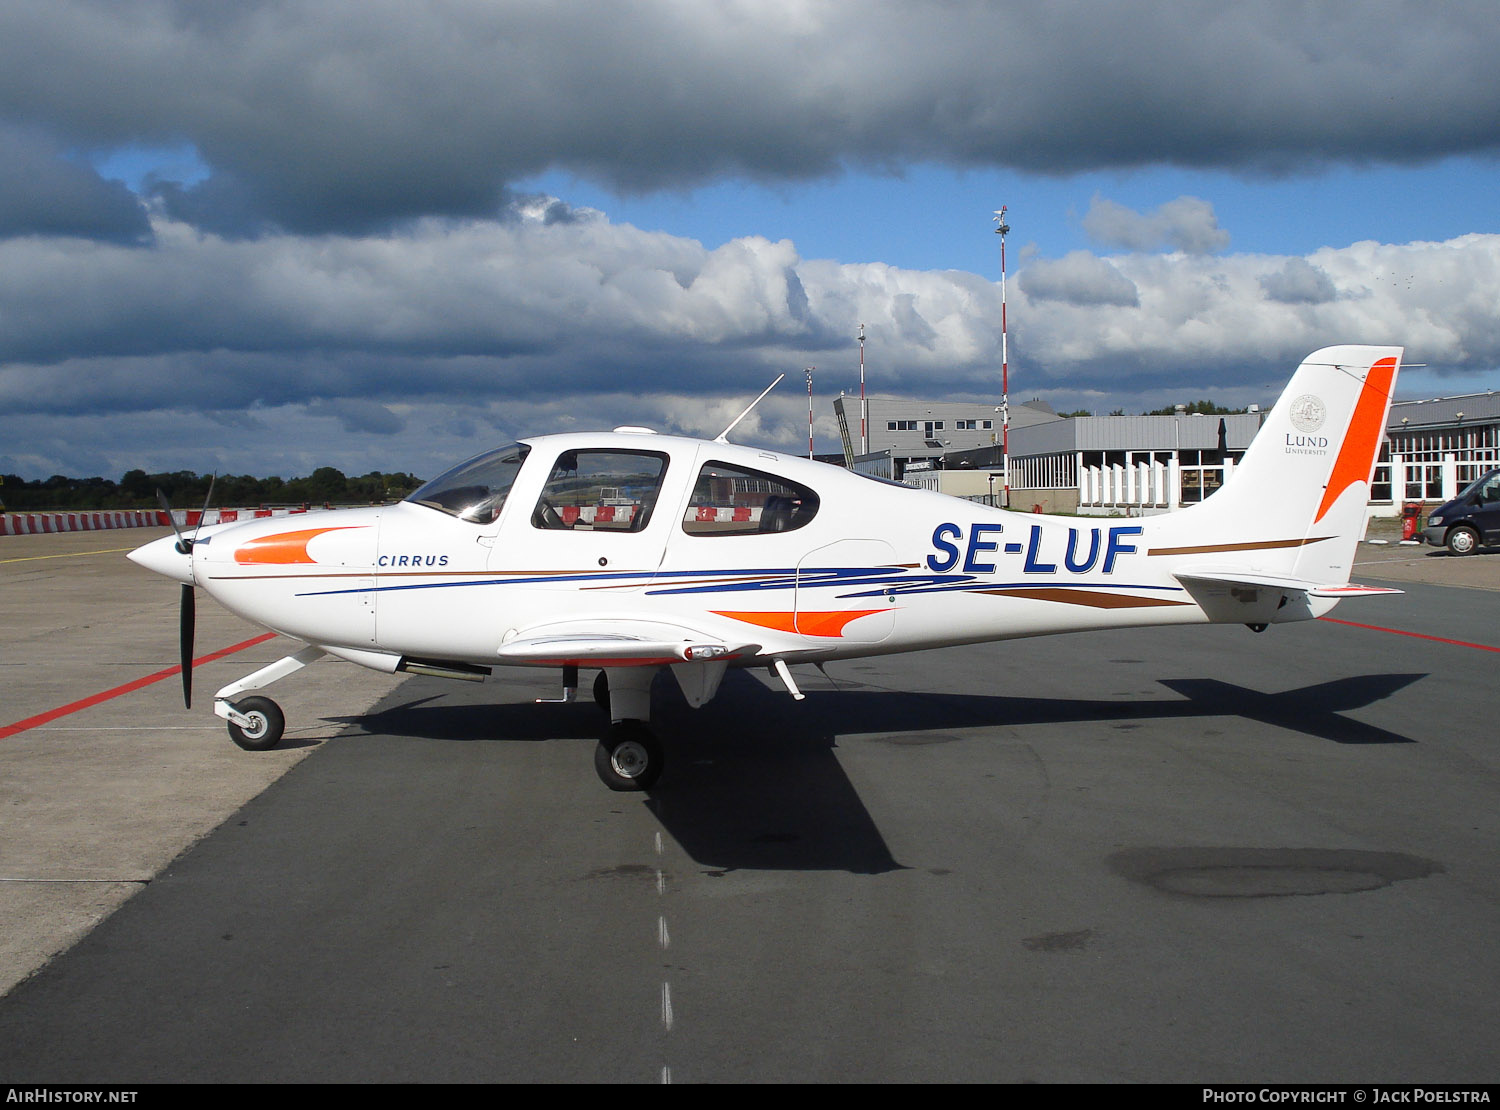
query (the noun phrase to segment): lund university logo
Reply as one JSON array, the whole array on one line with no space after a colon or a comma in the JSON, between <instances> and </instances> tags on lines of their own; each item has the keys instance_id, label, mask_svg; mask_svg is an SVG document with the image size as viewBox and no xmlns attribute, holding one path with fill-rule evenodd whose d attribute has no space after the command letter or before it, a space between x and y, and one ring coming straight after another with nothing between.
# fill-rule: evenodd
<instances>
[{"instance_id":1,"label":"lund university logo","mask_svg":"<svg viewBox=\"0 0 1500 1110\"><path fill-rule=\"evenodd\" d=\"M1285 450L1290 454L1324 455L1329 447L1328 437L1312 434L1322 427L1327 415L1326 405L1319 397L1309 394L1304 394L1293 401L1289 410L1290 420L1298 434L1287 433L1285 437Z\"/></svg>"},{"instance_id":2,"label":"lund university logo","mask_svg":"<svg viewBox=\"0 0 1500 1110\"><path fill-rule=\"evenodd\" d=\"M1317 431L1324 423L1327 413L1326 407L1320 398L1310 394L1306 394L1297 398L1290 407L1290 418L1294 428L1303 433L1311 433Z\"/></svg>"}]
</instances>

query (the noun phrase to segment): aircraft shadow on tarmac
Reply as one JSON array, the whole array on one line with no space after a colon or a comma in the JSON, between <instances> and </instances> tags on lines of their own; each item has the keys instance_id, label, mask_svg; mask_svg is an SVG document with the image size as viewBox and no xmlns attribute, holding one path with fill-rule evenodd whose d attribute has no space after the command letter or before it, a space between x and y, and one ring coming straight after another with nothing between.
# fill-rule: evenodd
<instances>
[{"instance_id":1,"label":"aircraft shadow on tarmac","mask_svg":"<svg viewBox=\"0 0 1500 1110\"><path fill-rule=\"evenodd\" d=\"M834 754L840 735L879 735L916 744L939 742L941 730L1105 722L1240 717L1334 743L1360 745L1413 743L1410 737L1343 715L1381 701L1426 676L1422 674L1384 674L1350 677L1269 695L1215 679L1159 679L1176 697L1148 700L1066 699L880 690L840 679L836 689L810 689L800 705L743 672L730 672L713 703L695 712L673 695L670 678L658 685L653 725L667 753L668 771L647 797L647 804L694 861L714 870L838 870L871 875L901 869ZM489 741L525 742L596 739L603 729L600 711L586 699L571 706L489 701L482 692L451 693L437 680L415 679L403 686L404 700L361 717L329 718L372 733L466 742Z\"/></svg>"}]
</instances>

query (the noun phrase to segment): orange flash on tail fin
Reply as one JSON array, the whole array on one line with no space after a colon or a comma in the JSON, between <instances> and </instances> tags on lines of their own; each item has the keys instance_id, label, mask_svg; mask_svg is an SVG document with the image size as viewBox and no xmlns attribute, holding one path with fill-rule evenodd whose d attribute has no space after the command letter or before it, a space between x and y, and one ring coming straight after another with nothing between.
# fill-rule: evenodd
<instances>
[{"instance_id":1,"label":"orange flash on tail fin","mask_svg":"<svg viewBox=\"0 0 1500 1110\"><path fill-rule=\"evenodd\" d=\"M1320 521L1347 488L1357 483L1368 482L1384 428L1384 423L1397 365L1396 357L1380 359L1373 365L1365 382L1314 522Z\"/></svg>"}]
</instances>

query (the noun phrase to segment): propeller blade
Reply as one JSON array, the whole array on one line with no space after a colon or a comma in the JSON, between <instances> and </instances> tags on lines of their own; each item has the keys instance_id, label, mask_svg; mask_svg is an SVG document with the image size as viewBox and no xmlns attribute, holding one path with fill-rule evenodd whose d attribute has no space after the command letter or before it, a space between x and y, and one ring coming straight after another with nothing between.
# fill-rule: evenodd
<instances>
[{"instance_id":1,"label":"propeller blade","mask_svg":"<svg viewBox=\"0 0 1500 1110\"><path fill-rule=\"evenodd\" d=\"M209 509L211 503L214 486L216 482L216 470L211 476L210 484L202 512L201 512L198 524L194 530L193 541L196 541L198 530L200 529Z\"/></svg>"},{"instance_id":2,"label":"propeller blade","mask_svg":"<svg viewBox=\"0 0 1500 1110\"><path fill-rule=\"evenodd\" d=\"M191 709L192 665L195 631L195 592L191 583L183 583L180 594L179 657L185 708ZM177 538L176 547L179 552L190 557L197 532L195 527L193 539L185 538L173 518L170 501L159 487L155 492L159 504L167 516ZM210 481L209 494L211 499L215 475ZM199 528L203 521L200 515Z\"/></svg>"},{"instance_id":3,"label":"propeller blade","mask_svg":"<svg viewBox=\"0 0 1500 1110\"><path fill-rule=\"evenodd\" d=\"M155 492L159 504L166 515L177 539L177 548L180 553L187 554L191 545L186 541L173 516L170 501L161 489L157 488Z\"/></svg>"},{"instance_id":4,"label":"propeller blade","mask_svg":"<svg viewBox=\"0 0 1500 1110\"><path fill-rule=\"evenodd\" d=\"M191 708L193 643L195 631L195 591L191 585L183 584L181 588L180 629L180 661L185 708Z\"/></svg>"}]
</instances>

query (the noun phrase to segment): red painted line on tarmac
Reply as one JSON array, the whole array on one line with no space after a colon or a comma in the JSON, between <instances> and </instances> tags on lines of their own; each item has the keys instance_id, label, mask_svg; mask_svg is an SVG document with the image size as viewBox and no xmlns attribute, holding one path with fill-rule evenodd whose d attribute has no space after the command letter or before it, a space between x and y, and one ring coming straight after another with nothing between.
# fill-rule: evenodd
<instances>
[{"instance_id":1,"label":"red painted line on tarmac","mask_svg":"<svg viewBox=\"0 0 1500 1110\"><path fill-rule=\"evenodd\" d=\"M1384 627L1325 617L1318 618L1331 623L1369 630L1379 631L1479 650L1500 653L1500 647L1492 646Z\"/></svg>"},{"instance_id":2,"label":"red painted line on tarmac","mask_svg":"<svg viewBox=\"0 0 1500 1110\"><path fill-rule=\"evenodd\" d=\"M62 717L132 692L181 673L181 666L177 665L111 689L0 728L0 740L50 722ZM263 643L276 637L277 633L267 633L195 659L193 663L194 668Z\"/></svg>"}]
</instances>

